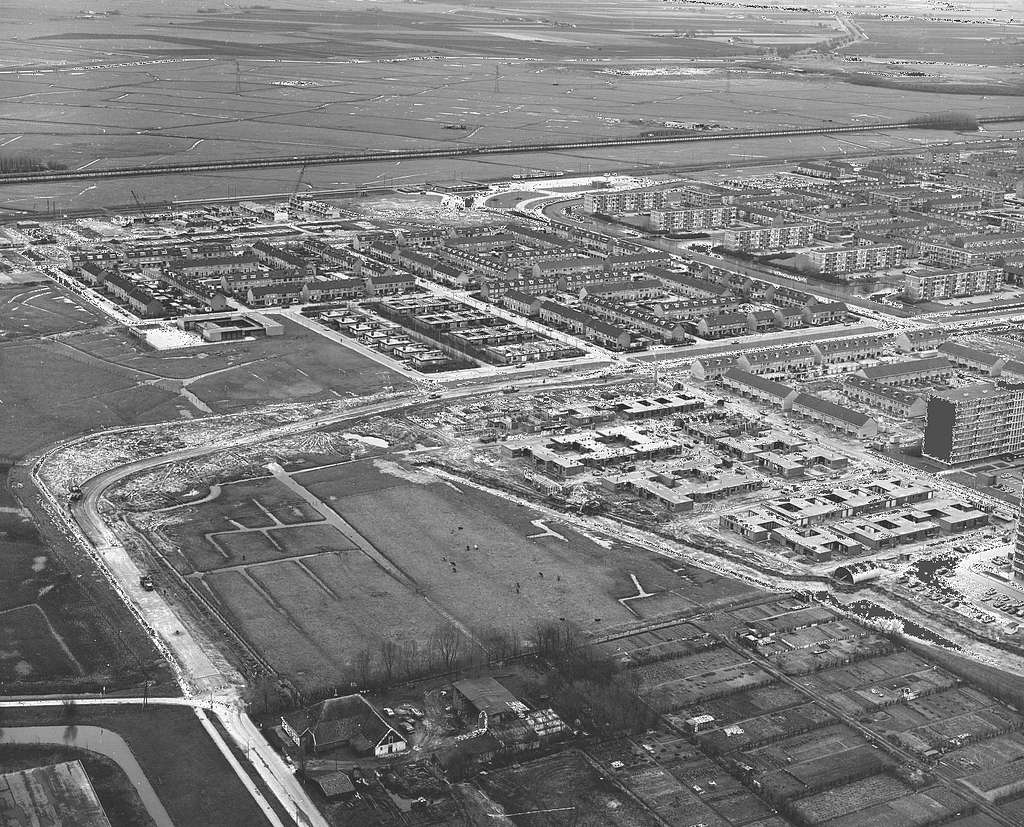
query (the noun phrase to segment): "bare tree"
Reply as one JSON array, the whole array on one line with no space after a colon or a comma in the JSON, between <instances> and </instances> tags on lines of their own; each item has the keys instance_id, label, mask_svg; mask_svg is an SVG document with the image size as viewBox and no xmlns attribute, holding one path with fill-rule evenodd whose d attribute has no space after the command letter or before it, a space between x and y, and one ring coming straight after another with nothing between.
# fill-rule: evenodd
<instances>
[{"instance_id":1,"label":"bare tree","mask_svg":"<svg viewBox=\"0 0 1024 827\"><path fill-rule=\"evenodd\" d=\"M463 637L461 630L452 623L442 623L436 627L431 639L432 647L447 670L451 671L458 659L462 647Z\"/></svg>"},{"instance_id":2,"label":"bare tree","mask_svg":"<svg viewBox=\"0 0 1024 827\"><path fill-rule=\"evenodd\" d=\"M382 641L380 651L380 661L383 672L384 681L389 685L394 677L396 663L400 653L400 648L398 643L391 639L386 639Z\"/></svg>"},{"instance_id":3,"label":"bare tree","mask_svg":"<svg viewBox=\"0 0 1024 827\"><path fill-rule=\"evenodd\" d=\"M356 653L353 659L353 664L358 677L361 689L366 688L369 683L372 672L373 660L373 655L368 648L363 648Z\"/></svg>"},{"instance_id":4,"label":"bare tree","mask_svg":"<svg viewBox=\"0 0 1024 827\"><path fill-rule=\"evenodd\" d=\"M405 642L402 646L400 656L401 672L407 681L419 674L423 658L423 654L420 649L419 644L414 638Z\"/></svg>"}]
</instances>

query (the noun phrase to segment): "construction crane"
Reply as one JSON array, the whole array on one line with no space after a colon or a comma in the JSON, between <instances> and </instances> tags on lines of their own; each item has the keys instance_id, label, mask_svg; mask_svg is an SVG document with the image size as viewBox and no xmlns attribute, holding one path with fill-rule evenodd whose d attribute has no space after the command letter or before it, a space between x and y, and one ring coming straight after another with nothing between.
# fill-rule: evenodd
<instances>
[{"instance_id":1,"label":"construction crane","mask_svg":"<svg viewBox=\"0 0 1024 827\"><path fill-rule=\"evenodd\" d=\"M300 169L291 194L289 200L289 207L292 211L297 212L301 210L301 205L298 198L298 193L301 186L305 171L308 165L307 163L303 163Z\"/></svg>"},{"instance_id":2,"label":"construction crane","mask_svg":"<svg viewBox=\"0 0 1024 827\"><path fill-rule=\"evenodd\" d=\"M143 204L140 198L137 194L134 189L130 189L130 193L139 211L142 215L145 223L154 223L157 219L150 215Z\"/></svg>"}]
</instances>

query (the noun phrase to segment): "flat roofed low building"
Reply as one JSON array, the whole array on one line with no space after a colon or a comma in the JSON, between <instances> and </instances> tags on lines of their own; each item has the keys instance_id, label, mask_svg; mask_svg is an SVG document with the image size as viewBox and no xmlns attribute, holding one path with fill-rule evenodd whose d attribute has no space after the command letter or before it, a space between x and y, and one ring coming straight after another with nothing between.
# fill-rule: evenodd
<instances>
[{"instance_id":1,"label":"flat roofed low building","mask_svg":"<svg viewBox=\"0 0 1024 827\"><path fill-rule=\"evenodd\" d=\"M814 562L828 561L836 557L850 557L863 551L863 545L853 538L843 536L823 526L812 526L800 528L785 526L771 531L771 539L783 546L792 550Z\"/></svg>"},{"instance_id":2,"label":"flat roofed low building","mask_svg":"<svg viewBox=\"0 0 1024 827\"><path fill-rule=\"evenodd\" d=\"M853 539L869 549L889 548L933 537L939 533L939 525L920 512L908 510L901 513L890 513L838 521L832 525L833 530Z\"/></svg>"},{"instance_id":3,"label":"flat roofed low building","mask_svg":"<svg viewBox=\"0 0 1024 827\"><path fill-rule=\"evenodd\" d=\"M251 312L225 312L219 313L183 316L177 320L177 326L183 330L192 330L198 332L206 341L217 342L265 336L272 337L283 335L284 326L262 314Z\"/></svg>"},{"instance_id":4,"label":"flat roofed low building","mask_svg":"<svg viewBox=\"0 0 1024 827\"><path fill-rule=\"evenodd\" d=\"M753 542L766 542L771 536L772 531L786 525L779 514L762 507L754 507L726 513L721 515L719 519L719 525L740 535Z\"/></svg>"}]
</instances>

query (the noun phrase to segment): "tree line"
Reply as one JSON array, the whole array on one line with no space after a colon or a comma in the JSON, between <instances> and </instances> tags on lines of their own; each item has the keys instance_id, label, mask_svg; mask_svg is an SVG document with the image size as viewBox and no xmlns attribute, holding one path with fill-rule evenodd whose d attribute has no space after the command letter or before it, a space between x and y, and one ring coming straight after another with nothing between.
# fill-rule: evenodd
<instances>
[{"instance_id":1,"label":"tree line","mask_svg":"<svg viewBox=\"0 0 1024 827\"><path fill-rule=\"evenodd\" d=\"M39 171L62 170L68 168L65 164L48 160L43 160L29 155L20 154L16 155L0 155L0 174L7 173L18 173Z\"/></svg>"}]
</instances>

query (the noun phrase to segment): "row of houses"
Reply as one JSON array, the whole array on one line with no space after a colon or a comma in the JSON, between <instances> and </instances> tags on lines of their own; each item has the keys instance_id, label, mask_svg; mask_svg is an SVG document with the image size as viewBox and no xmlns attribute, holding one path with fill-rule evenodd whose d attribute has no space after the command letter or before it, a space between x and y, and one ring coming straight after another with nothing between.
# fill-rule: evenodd
<instances>
[{"instance_id":1,"label":"row of houses","mask_svg":"<svg viewBox=\"0 0 1024 827\"><path fill-rule=\"evenodd\" d=\"M738 356L734 354L698 356L690 364L691 377L699 381L719 379L733 366L756 373L784 373L801 370L812 365L834 365L853 364L897 353L908 353L935 348L946 340L948 333L940 328L924 328L893 333L876 334L818 341L802 344L746 351ZM927 366L931 364L922 360L907 360L913 364L897 370L900 375L904 370L912 371L916 363L922 362Z\"/></svg>"},{"instance_id":2,"label":"row of houses","mask_svg":"<svg viewBox=\"0 0 1024 827\"><path fill-rule=\"evenodd\" d=\"M392 273L384 275L371 274L365 277L346 277L326 278L309 281L297 281L289 280L265 286L250 286L245 293L246 303L252 307L267 307L303 303L322 303L379 298L404 294L417 290L415 278L409 273Z\"/></svg>"},{"instance_id":3,"label":"row of houses","mask_svg":"<svg viewBox=\"0 0 1024 827\"><path fill-rule=\"evenodd\" d=\"M799 391L789 386L737 367L730 367L722 375L723 385L738 394L781 409L858 439L869 439L878 435L878 423L874 418L862 412L837 404L813 394Z\"/></svg>"}]
</instances>

